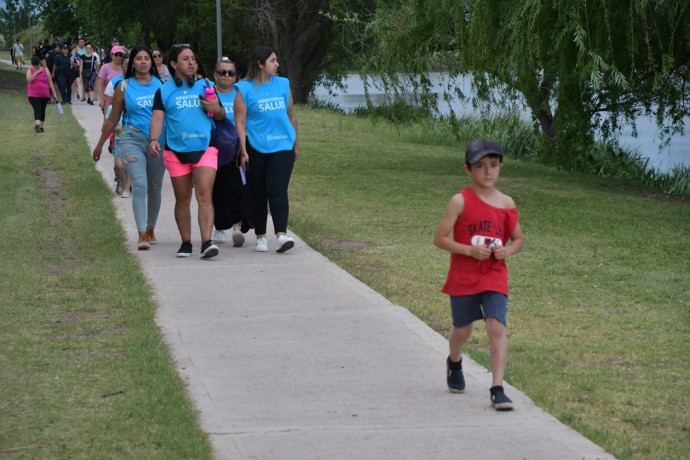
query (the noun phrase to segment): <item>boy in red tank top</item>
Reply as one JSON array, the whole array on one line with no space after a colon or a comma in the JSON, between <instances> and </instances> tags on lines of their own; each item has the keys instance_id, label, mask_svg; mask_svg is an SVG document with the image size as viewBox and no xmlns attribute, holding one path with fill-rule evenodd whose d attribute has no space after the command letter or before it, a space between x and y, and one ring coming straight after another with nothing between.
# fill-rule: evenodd
<instances>
[{"instance_id":1,"label":"boy in red tank top","mask_svg":"<svg viewBox=\"0 0 690 460\"><path fill-rule=\"evenodd\" d=\"M451 199L434 237L434 245L451 253L450 268L442 291L450 295L453 326L449 336L450 354L447 359L447 382L450 392L464 393L465 383L462 371L461 353L465 344L471 335L474 321L484 319L489 340L492 373L491 404L497 410L513 410L512 401L504 394L503 381L508 347L506 329L508 282L508 273L505 259L519 252L524 246L523 234L518 221L518 214L513 199L497 190L496 185L503 162L503 151L497 143L489 140L481 140L470 143L466 150L464 168L472 184L454 195Z\"/></svg>"}]
</instances>

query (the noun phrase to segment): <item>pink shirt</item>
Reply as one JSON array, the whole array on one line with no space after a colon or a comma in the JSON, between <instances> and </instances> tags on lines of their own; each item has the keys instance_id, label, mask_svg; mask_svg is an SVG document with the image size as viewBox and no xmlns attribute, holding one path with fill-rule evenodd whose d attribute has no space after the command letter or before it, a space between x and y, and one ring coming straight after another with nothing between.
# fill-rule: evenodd
<instances>
[{"instance_id":1,"label":"pink shirt","mask_svg":"<svg viewBox=\"0 0 690 460\"><path fill-rule=\"evenodd\" d=\"M116 70L112 68L109 64L104 64L101 68L97 76L105 81L103 88L105 88L112 78L119 75L123 75L122 70Z\"/></svg>"},{"instance_id":2,"label":"pink shirt","mask_svg":"<svg viewBox=\"0 0 690 460\"><path fill-rule=\"evenodd\" d=\"M32 82L27 84L27 89L28 97L50 98L50 89L45 69L42 70L36 77ZM29 70L32 76L37 72L33 66Z\"/></svg>"}]
</instances>

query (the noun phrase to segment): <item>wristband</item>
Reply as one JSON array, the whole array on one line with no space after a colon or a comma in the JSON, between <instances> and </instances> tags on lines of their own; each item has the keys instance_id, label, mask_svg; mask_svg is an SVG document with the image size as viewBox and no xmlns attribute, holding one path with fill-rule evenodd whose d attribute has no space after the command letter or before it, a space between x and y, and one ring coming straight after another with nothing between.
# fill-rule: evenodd
<instances>
[{"instance_id":1,"label":"wristband","mask_svg":"<svg viewBox=\"0 0 690 460\"><path fill-rule=\"evenodd\" d=\"M148 144L150 144L155 141L157 141L157 139L155 138L150 139L148 140Z\"/></svg>"}]
</instances>

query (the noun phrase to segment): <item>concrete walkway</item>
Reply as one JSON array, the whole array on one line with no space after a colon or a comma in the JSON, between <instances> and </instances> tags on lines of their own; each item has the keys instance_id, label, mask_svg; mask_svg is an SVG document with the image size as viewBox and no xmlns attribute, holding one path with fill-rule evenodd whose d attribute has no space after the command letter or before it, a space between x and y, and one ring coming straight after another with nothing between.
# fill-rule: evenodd
<instances>
[{"instance_id":1,"label":"concrete walkway","mask_svg":"<svg viewBox=\"0 0 690 460\"><path fill-rule=\"evenodd\" d=\"M244 247L221 246L220 256L210 260L200 260L198 227L194 229L194 256L186 259L174 258L180 242L173 215L173 192L166 174L161 213L156 230L158 244L148 251L136 251L136 232L130 200L113 196L132 251L137 257L154 290L159 305L157 319L200 415L201 427L209 434L217 459L502 459L610 459L605 451L534 405L524 394L507 384L505 389L517 408L509 413L496 413L489 404L490 373L465 356L466 394L448 393L445 383L446 340L405 309L395 306L296 238L296 248L282 255L274 252L275 239L269 239L269 253L255 253L253 232L248 234ZM101 117L98 107L78 103L71 106L92 148L100 135ZM105 152L97 167L109 185L113 183L112 156Z\"/></svg>"}]
</instances>

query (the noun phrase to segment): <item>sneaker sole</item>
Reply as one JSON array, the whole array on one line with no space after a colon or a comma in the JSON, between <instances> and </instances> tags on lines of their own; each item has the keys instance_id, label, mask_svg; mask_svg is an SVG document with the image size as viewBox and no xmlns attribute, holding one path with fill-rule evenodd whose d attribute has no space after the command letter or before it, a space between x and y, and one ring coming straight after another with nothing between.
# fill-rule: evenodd
<instances>
[{"instance_id":1,"label":"sneaker sole","mask_svg":"<svg viewBox=\"0 0 690 460\"><path fill-rule=\"evenodd\" d=\"M214 247L210 247L200 254L202 259L206 259L211 258L216 256L220 253L219 252L218 248Z\"/></svg>"},{"instance_id":2,"label":"sneaker sole","mask_svg":"<svg viewBox=\"0 0 690 460\"><path fill-rule=\"evenodd\" d=\"M465 391L465 389L459 389L448 386L448 388L450 392L458 394L466 392Z\"/></svg>"},{"instance_id":3,"label":"sneaker sole","mask_svg":"<svg viewBox=\"0 0 690 460\"><path fill-rule=\"evenodd\" d=\"M146 250L150 249L150 243L146 242L145 242L138 243L138 247L137 245L138 250Z\"/></svg>"},{"instance_id":4,"label":"sneaker sole","mask_svg":"<svg viewBox=\"0 0 690 460\"><path fill-rule=\"evenodd\" d=\"M511 403L492 403L492 407L493 407L498 411L509 411L513 410L513 404Z\"/></svg>"},{"instance_id":5,"label":"sneaker sole","mask_svg":"<svg viewBox=\"0 0 690 460\"><path fill-rule=\"evenodd\" d=\"M176 257L179 258L184 258L189 257L193 254L189 253L184 253L178 252L177 254L176 252Z\"/></svg>"},{"instance_id":6,"label":"sneaker sole","mask_svg":"<svg viewBox=\"0 0 690 460\"><path fill-rule=\"evenodd\" d=\"M276 250L276 252L281 253L285 252L290 249L294 247L294 242L292 241L287 241Z\"/></svg>"},{"instance_id":7,"label":"sneaker sole","mask_svg":"<svg viewBox=\"0 0 690 460\"><path fill-rule=\"evenodd\" d=\"M244 244L245 240L244 236L240 233L241 234L233 234L232 237L233 243L233 247L240 247Z\"/></svg>"}]
</instances>

